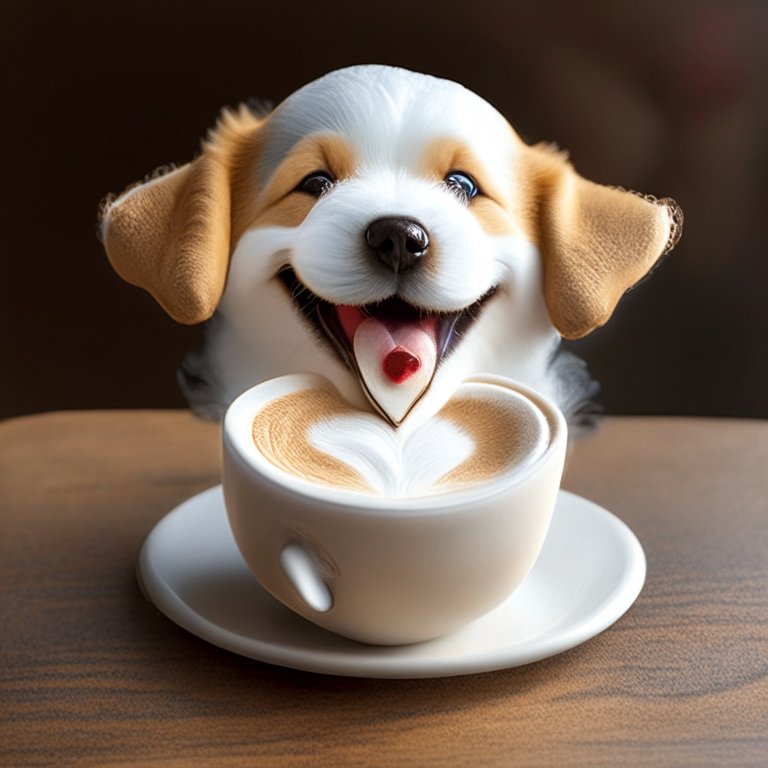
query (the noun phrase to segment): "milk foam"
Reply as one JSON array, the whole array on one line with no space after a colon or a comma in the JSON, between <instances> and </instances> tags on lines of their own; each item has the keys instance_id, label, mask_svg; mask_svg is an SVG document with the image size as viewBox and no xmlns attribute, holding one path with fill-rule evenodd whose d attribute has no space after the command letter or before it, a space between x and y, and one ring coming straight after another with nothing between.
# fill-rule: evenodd
<instances>
[{"instance_id":1,"label":"milk foam","mask_svg":"<svg viewBox=\"0 0 768 768\"><path fill-rule=\"evenodd\" d=\"M355 409L332 388L315 387L286 394L267 403L253 418L252 435L256 447L272 464L298 478L340 489L397 498L446 493L488 482L505 475L519 472L543 454L550 442L550 428L547 416L526 396L511 389L484 382L465 382L439 413L422 423L396 428L377 415Z\"/></svg>"},{"instance_id":2,"label":"milk foam","mask_svg":"<svg viewBox=\"0 0 768 768\"><path fill-rule=\"evenodd\" d=\"M467 433L446 419L436 416L409 434L397 430L377 416L365 414L351 414L324 419L311 426L307 438L312 446L342 462L358 472L374 492L390 497L414 495L427 491L446 475L466 461L475 450L475 443Z\"/></svg>"}]
</instances>

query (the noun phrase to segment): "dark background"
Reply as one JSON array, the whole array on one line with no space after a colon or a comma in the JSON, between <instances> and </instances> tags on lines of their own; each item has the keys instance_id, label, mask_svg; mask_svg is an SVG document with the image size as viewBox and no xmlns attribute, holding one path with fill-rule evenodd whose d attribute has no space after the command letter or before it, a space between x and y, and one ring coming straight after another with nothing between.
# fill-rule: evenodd
<instances>
[{"instance_id":1,"label":"dark background","mask_svg":"<svg viewBox=\"0 0 768 768\"><path fill-rule=\"evenodd\" d=\"M256 95L279 102L302 84L333 69L355 63L389 63L460 81L496 105L528 141L555 140L569 151L578 170L588 178L677 199L687 216L682 242L653 278L626 296L610 324L574 346L603 385L602 401L608 413L768 416L768 358L766 351L768 261L765 254L768 16L763 2L606 2L477 0L470 2L251 2L208 3L6 3L0 13L0 77L3 83L2 156L2 277L0 281L0 418L50 409L183 406L174 373L185 350L200 343L200 329L177 326L145 293L122 282L111 270L95 235L96 208L102 195L119 191L163 163L190 161L220 108Z\"/></svg>"}]
</instances>

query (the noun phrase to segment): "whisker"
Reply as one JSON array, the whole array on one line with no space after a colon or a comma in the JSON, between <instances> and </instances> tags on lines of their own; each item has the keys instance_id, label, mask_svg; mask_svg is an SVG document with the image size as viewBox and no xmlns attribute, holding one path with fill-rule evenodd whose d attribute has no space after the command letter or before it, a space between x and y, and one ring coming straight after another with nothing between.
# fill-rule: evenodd
<instances>
[{"instance_id":1,"label":"whisker","mask_svg":"<svg viewBox=\"0 0 768 768\"><path fill-rule=\"evenodd\" d=\"M293 290L292 288L291 295L292 299L298 299L304 292L309 293L308 288L297 281L294 285Z\"/></svg>"}]
</instances>

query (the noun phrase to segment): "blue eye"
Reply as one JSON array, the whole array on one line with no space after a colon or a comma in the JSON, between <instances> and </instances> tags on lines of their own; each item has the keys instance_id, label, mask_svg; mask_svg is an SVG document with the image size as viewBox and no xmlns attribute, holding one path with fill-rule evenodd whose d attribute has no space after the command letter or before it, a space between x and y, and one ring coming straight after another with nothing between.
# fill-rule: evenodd
<instances>
[{"instance_id":1,"label":"blue eye","mask_svg":"<svg viewBox=\"0 0 768 768\"><path fill-rule=\"evenodd\" d=\"M453 190L457 191L460 195L464 197L467 202L478 194L478 187L472 177L465 173L458 171L451 171L445 178L445 183Z\"/></svg>"},{"instance_id":2,"label":"blue eye","mask_svg":"<svg viewBox=\"0 0 768 768\"><path fill-rule=\"evenodd\" d=\"M302 180L296 189L299 191L305 192L317 198L328 192L332 188L334 181L327 172L318 171L309 175Z\"/></svg>"}]
</instances>

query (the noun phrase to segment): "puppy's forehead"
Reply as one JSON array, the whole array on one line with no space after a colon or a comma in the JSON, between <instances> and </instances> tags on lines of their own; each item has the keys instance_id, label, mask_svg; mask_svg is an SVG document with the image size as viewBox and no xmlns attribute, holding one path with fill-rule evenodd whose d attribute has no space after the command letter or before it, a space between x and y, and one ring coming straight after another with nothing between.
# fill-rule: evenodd
<instances>
[{"instance_id":1,"label":"puppy's forehead","mask_svg":"<svg viewBox=\"0 0 768 768\"><path fill-rule=\"evenodd\" d=\"M425 149L437 139L448 138L462 142L488 167L507 165L512 160L520 142L508 123L495 108L474 93L454 82L387 66L365 65L335 71L301 88L280 105L270 118L267 144L261 157L261 178L269 178L294 146L303 139L314 134L337 134L349 143L360 163L416 168Z\"/></svg>"}]
</instances>

